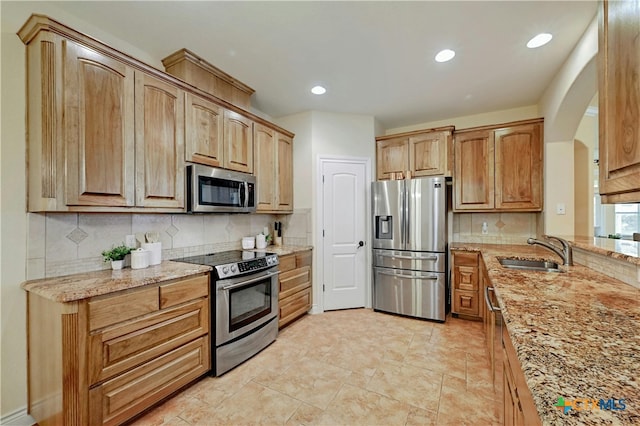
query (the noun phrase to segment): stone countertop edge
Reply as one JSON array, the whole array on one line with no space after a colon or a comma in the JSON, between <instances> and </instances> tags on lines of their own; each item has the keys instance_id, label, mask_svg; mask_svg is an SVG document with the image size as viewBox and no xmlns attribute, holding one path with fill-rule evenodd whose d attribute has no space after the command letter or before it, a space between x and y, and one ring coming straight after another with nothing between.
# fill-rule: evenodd
<instances>
[{"instance_id":1,"label":"stone countertop edge","mask_svg":"<svg viewBox=\"0 0 640 426\"><path fill-rule=\"evenodd\" d=\"M565 236L560 236L569 242L572 247L593 253L630 263L635 265L640 266L640 242L628 240L614 239L595 237ZM476 247L487 246L489 244L478 243L455 242L450 244L450 250L481 251ZM638 254L630 254L630 249L635 250ZM522 246L526 245L523 237ZM492 246L499 246L499 244L490 244Z\"/></svg>"},{"instance_id":2,"label":"stone countertop edge","mask_svg":"<svg viewBox=\"0 0 640 426\"><path fill-rule=\"evenodd\" d=\"M556 255L543 248L524 245L507 245L464 243L455 243L451 249L477 251L481 253L501 307L504 321L541 420L543 424L581 425L586 424L640 424L640 387L637 382L640 371L640 340L637 333L640 328L640 290L582 265L561 266L565 273L522 271L503 268L497 260L501 257L532 257L559 260ZM594 400L625 399L627 408L620 411L598 410L574 410L566 414L554 407L560 397L570 400L586 398Z\"/></svg>"},{"instance_id":3,"label":"stone countertop edge","mask_svg":"<svg viewBox=\"0 0 640 426\"><path fill-rule=\"evenodd\" d=\"M249 251L274 253L279 256L283 256L291 254L302 251L313 250L313 246L307 245L309 246L301 246L283 245L279 246L273 245L269 245L264 249L253 249Z\"/></svg>"},{"instance_id":4,"label":"stone countertop edge","mask_svg":"<svg viewBox=\"0 0 640 426\"><path fill-rule=\"evenodd\" d=\"M71 302L143 286L209 272L212 268L208 266L183 263L174 261L163 261L161 264L142 269L125 268L121 270L107 270L93 271L84 273L26 281L20 286L25 290L50 300L61 303Z\"/></svg>"}]
</instances>

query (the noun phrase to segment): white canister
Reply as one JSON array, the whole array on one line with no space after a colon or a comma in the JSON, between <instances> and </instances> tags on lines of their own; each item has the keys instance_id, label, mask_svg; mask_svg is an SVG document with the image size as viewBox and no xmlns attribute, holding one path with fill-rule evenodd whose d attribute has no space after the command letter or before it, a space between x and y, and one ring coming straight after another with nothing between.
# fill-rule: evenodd
<instances>
[{"instance_id":1,"label":"white canister","mask_svg":"<svg viewBox=\"0 0 640 426\"><path fill-rule=\"evenodd\" d=\"M258 249L262 249L266 248L267 244L266 243L266 236L263 234L260 234L256 235L256 248Z\"/></svg>"},{"instance_id":2,"label":"white canister","mask_svg":"<svg viewBox=\"0 0 640 426\"><path fill-rule=\"evenodd\" d=\"M255 237L243 237L242 240L242 248L243 250L254 249L255 247Z\"/></svg>"},{"instance_id":3,"label":"white canister","mask_svg":"<svg viewBox=\"0 0 640 426\"><path fill-rule=\"evenodd\" d=\"M146 243L142 244L142 248L149 251L149 265L156 265L161 263L162 259L162 242L155 242L153 243Z\"/></svg>"},{"instance_id":4,"label":"white canister","mask_svg":"<svg viewBox=\"0 0 640 426\"><path fill-rule=\"evenodd\" d=\"M149 267L149 256L150 252L141 248L140 249L132 250L131 253L131 269L141 269Z\"/></svg>"}]
</instances>

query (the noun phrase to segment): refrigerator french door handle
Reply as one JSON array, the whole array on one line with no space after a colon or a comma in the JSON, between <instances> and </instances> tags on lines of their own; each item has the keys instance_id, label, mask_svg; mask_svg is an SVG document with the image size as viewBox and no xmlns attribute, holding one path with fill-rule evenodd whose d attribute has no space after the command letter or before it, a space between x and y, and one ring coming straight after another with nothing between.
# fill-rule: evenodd
<instances>
[{"instance_id":1,"label":"refrigerator french door handle","mask_svg":"<svg viewBox=\"0 0 640 426\"><path fill-rule=\"evenodd\" d=\"M404 249L405 247L405 238L406 216L406 208L405 210L406 202L405 204L406 193L404 189L404 184L400 193L400 247Z\"/></svg>"},{"instance_id":2,"label":"refrigerator french door handle","mask_svg":"<svg viewBox=\"0 0 640 426\"><path fill-rule=\"evenodd\" d=\"M379 274L402 278L413 279L420 279L437 281L439 277L431 275L429 276L411 275L407 275L399 273L388 272L384 271L378 271Z\"/></svg>"},{"instance_id":3,"label":"refrigerator french door handle","mask_svg":"<svg viewBox=\"0 0 640 426\"><path fill-rule=\"evenodd\" d=\"M411 192L410 181L404 179L403 184L403 191L405 195L405 211L404 215L405 221L405 243L404 248L408 249L410 244L410 240L411 232L410 234L411 220L411 213L410 209L411 203Z\"/></svg>"}]
</instances>

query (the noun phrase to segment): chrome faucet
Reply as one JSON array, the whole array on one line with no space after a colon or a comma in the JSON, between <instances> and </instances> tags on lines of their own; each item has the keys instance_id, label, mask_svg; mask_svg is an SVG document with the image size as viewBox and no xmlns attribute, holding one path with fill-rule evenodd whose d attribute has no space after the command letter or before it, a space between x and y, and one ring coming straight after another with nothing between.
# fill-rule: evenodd
<instances>
[{"instance_id":1,"label":"chrome faucet","mask_svg":"<svg viewBox=\"0 0 640 426\"><path fill-rule=\"evenodd\" d=\"M531 245L537 244L542 246L551 250L561 257L563 261L563 265L567 265L569 266L573 265L572 252L572 248L566 240L558 237L547 235L543 235L544 238L548 240L555 240L559 242L562 246L562 248L550 243L531 238L528 238L527 243Z\"/></svg>"}]
</instances>

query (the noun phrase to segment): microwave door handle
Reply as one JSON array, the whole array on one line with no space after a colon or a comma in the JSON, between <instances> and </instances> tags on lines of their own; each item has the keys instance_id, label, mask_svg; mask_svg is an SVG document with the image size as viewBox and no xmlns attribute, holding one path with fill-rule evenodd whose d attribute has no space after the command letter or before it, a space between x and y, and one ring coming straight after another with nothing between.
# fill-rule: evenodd
<instances>
[{"instance_id":1,"label":"microwave door handle","mask_svg":"<svg viewBox=\"0 0 640 426\"><path fill-rule=\"evenodd\" d=\"M240 205L241 207L245 207L246 202L248 197L247 198L246 182L242 182L241 185L243 185L239 188L240 190Z\"/></svg>"}]
</instances>

